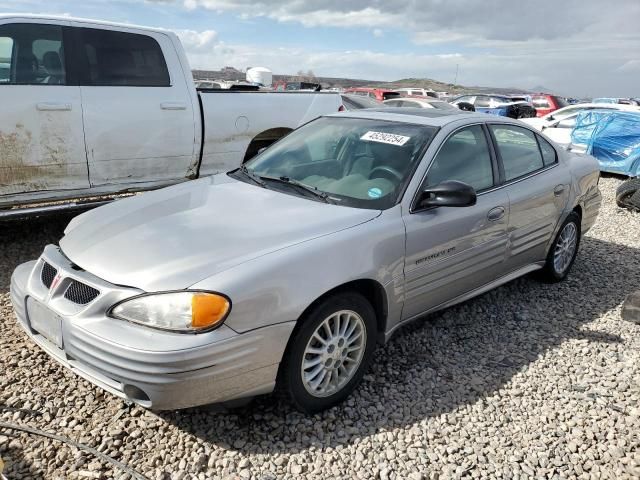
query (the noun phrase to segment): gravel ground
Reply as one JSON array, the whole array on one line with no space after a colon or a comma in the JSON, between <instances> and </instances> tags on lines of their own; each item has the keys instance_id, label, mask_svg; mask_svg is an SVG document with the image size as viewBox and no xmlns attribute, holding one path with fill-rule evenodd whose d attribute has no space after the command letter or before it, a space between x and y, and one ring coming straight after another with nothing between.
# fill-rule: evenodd
<instances>
[{"instance_id":1,"label":"gravel ground","mask_svg":"<svg viewBox=\"0 0 640 480\"><path fill-rule=\"evenodd\" d=\"M386 346L378 349L373 367L356 393L344 405L312 417L302 415L274 396L263 397L242 408L228 412L202 409L156 414L122 402L63 369L30 343L15 324L8 293L10 272L18 263L37 257L46 243L57 241L69 217L57 217L0 226L0 421L34 427L86 443L152 479L215 478L233 479L332 478L428 479L433 478L592 478L615 479L640 478L640 326L620 319L620 306L627 293L640 288L640 215L616 208L613 195L620 179L604 177L600 183L605 199L598 222L582 242L577 262L567 282L546 286L526 277L404 329ZM7 478L130 478L127 474L95 456L59 442L0 428L0 455L6 462Z\"/></svg>"}]
</instances>

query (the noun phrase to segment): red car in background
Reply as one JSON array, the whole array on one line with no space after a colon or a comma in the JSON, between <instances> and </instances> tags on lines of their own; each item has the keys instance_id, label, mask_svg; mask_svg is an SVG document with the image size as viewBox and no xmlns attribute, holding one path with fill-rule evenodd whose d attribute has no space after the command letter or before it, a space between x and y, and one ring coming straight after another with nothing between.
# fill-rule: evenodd
<instances>
[{"instance_id":1,"label":"red car in background","mask_svg":"<svg viewBox=\"0 0 640 480\"><path fill-rule=\"evenodd\" d=\"M362 96L367 96L380 102L390 99L400 97L401 95L400 93L392 90L383 89L366 87L354 87L354 88L345 89L344 93L357 95Z\"/></svg>"},{"instance_id":2,"label":"red car in background","mask_svg":"<svg viewBox=\"0 0 640 480\"><path fill-rule=\"evenodd\" d=\"M540 93L531 95L531 102L537 113L536 114L537 117L541 117L558 109L569 105L563 98L558 96L550 94Z\"/></svg>"}]
</instances>

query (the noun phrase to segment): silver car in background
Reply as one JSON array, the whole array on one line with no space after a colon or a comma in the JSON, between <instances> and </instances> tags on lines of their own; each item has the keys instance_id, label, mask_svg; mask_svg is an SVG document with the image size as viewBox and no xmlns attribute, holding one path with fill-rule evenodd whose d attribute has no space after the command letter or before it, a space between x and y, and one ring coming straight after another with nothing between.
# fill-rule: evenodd
<instances>
[{"instance_id":1,"label":"silver car in background","mask_svg":"<svg viewBox=\"0 0 640 480\"><path fill-rule=\"evenodd\" d=\"M128 198L77 216L70 222L58 246L48 245L39 259L18 266L12 277L11 297L19 323L34 342L69 369L114 394L152 409L175 409L254 396L282 388L298 408L311 413L336 405L355 389L372 360L376 343L384 343L399 326L425 314L458 303L535 270L545 281L560 281L567 275L576 256L581 237L595 222L601 200L597 160L561 150L528 126L506 118L454 111L385 108L324 116L301 127L235 171Z\"/></svg>"}]
</instances>

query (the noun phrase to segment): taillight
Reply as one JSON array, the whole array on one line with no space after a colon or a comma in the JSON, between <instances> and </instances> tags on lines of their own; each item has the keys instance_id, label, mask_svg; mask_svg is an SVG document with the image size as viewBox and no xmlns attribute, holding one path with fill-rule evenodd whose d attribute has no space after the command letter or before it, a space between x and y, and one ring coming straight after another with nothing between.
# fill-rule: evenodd
<instances>
[{"instance_id":1,"label":"taillight","mask_svg":"<svg viewBox=\"0 0 640 480\"><path fill-rule=\"evenodd\" d=\"M338 112L346 111L346 107L342 104L341 104L338 109Z\"/></svg>"}]
</instances>

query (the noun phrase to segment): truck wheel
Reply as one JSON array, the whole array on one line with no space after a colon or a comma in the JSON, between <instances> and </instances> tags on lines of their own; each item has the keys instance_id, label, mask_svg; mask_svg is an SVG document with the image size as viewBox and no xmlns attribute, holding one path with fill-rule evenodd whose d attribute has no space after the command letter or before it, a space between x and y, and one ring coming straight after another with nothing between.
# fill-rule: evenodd
<instances>
[{"instance_id":1,"label":"truck wheel","mask_svg":"<svg viewBox=\"0 0 640 480\"><path fill-rule=\"evenodd\" d=\"M550 249L544 266L539 275L539 278L546 283L555 283L564 280L568 274L575 260L578 251L580 240L580 233L581 217L575 212L571 212L566 219L560 228L557 235L552 244Z\"/></svg>"},{"instance_id":2,"label":"truck wheel","mask_svg":"<svg viewBox=\"0 0 640 480\"><path fill-rule=\"evenodd\" d=\"M343 401L357 386L371 363L376 343L376 315L372 306L363 296L357 293L346 292L328 297L316 306L301 319L300 327L294 331L284 362L281 381L283 389L297 408L308 413L314 413L331 407Z\"/></svg>"},{"instance_id":3,"label":"truck wheel","mask_svg":"<svg viewBox=\"0 0 640 480\"><path fill-rule=\"evenodd\" d=\"M640 189L640 178L632 178L621 183L616 190L616 201L617 205L623 208L628 208L634 210L640 211Z\"/></svg>"}]
</instances>

